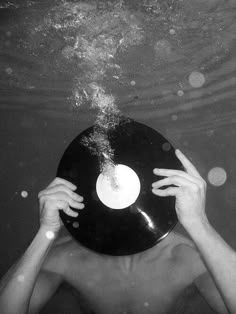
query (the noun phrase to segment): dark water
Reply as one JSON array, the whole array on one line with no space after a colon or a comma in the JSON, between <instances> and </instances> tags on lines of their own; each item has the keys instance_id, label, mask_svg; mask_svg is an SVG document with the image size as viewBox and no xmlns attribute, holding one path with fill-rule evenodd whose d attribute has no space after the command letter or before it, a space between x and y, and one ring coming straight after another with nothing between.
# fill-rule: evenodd
<instances>
[{"instance_id":1,"label":"dark water","mask_svg":"<svg viewBox=\"0 0 236 314\"><path fill-rule=\"evenodd\" d=\"M37 193L54 178L59 160L66 147L76 135L102 117L108 107L103 104L107 102L114 112L119 112L157 129L190 158L208 183L207 213L212 224L235 249L236 161L235 127L236 119L236 2L219 0L163 1L158 0L128 1L14 1L0 1L0 120L1 142L0 148L1 216L0 238L2 274L27 246L38 228L38 212ZM215 166L221 168L213 172L209 173Z\"/></svg>"}]
</instances>

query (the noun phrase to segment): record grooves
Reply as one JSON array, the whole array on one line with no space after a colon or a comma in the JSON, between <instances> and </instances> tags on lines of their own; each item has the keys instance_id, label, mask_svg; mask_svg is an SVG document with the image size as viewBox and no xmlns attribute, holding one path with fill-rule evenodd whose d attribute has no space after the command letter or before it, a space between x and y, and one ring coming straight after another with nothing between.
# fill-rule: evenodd
<instances>
[{"instance_id":1,"label":"record grooves","mask_svg":"<svg viewBox=\"0 0 236 314\"><path fill-rule=\"evenodd\" d=\"M114 152L114 160L115 164L122 164L131 168L137 175L140 181L141 189L139 196L133 204L123 209L113 209L103 204L98 197L96 189L96 182L100 172L98 156L90 153L92 152L86 147L81 143L84 136L90 136L94 130L94 126L87 129L80 134L73 140L64 153L58 167L57 176L65 179L77 185L78 189L78 193L84 197L85 209L79 212L79 216L75 218L71 217L60 211L60 216L65 226L75 239L88 248L100 253L112 255L128 255L137 253L150 248L156 244L171 231L177 222L177 218L175 210L175 199L172 197L161 198L152 194L152 189L151 184L159 178L153 174L153 168L183 169L175 154L172 145L160 134L154 129L129 119L128 122L122 122L115 128L108 131L108 136L110 145Z\"/></svg>"}]
</instances>

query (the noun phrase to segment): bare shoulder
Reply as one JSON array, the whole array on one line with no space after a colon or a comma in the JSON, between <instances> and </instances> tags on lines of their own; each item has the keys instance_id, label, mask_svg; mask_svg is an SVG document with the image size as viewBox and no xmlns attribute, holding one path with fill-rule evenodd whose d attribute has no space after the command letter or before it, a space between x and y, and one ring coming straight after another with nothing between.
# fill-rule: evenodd
<instances>
[{"instance_id":1,"label":"bare shoulder","mask_svg":"<svg viewBox=\"0 0 236 314\"><path fill-rule=\"evenodd\" d=\"M175 233L173 235L173 242L171 246L171 256L176 262L180 262L181 263L191 272L193 277L195 278L202 274L206 272L206 270L205 266L197 249L194 243L189 239L182 235Z\"/></svg>"},{"instance_id":2,"label":"bare shoulder","mask_svg":"<svg viewBox=\"0 0 236 314\"><path fill-rule=\"evenodd\" d=\"M67 263L67 257L71 249L74 245L74 241L71 237L66 235L61 237L61 236L57 239L55 241L50 250L44 263L42 267L42 270L55 273L62 275L64 274Z\"/></svg>"},{"instance_id":3,"label":"bare shoulder","mask_svg":"<svg viewBox=\"0 0 236 314\"><path fill-rule=\"evenodd\" d=\"M178 260L183 256L187 254L192 254L189 252L196 252L196 248L191 240L178 233L172 231L170 234L154 247L148 251L147 250L146 256L147 254L147 260L155 261L161 256L165 259L170 261L174 259Z\"/></svg>"},{"instance_id":4,"label":"bare shoulder","mask_svg":"<svg viewBox=\"0 0 236 314\"><path fill-rule=\"evenodd\" d=\"M168 240L170 241L170 244L171 254L173 258L178 258L186 260L186 258L200 258L199 255L198 251L194 243L188 238L178 233L173 233L172 235L172 239Z\"/></svg>"},{"instance_id":5,"label":"bare shoulder","mask_svg":"<svg viewBox=\"0 0 236 314\"><path fill-rule=\"evenodd\" d=\"M54 272L64 276L68 270L68 266L69 264L72 269L74 264L78 270L78 264L91 259L91 255L90 251L85 248L81 245L72 237L68 234L63 234L63 235L58 237L58 239L54 243L43 265L43 270Z\"/></svg>"},{"instance_id":6,"label":"bare shoulder","mask_svg":"<svg viewBox=\"0 0 236 314\"><path fill-rule=\"evenodd\" d=\"M172 237L170 240L172 251L173 254L185 253L189 252L193 252L197 253L197 249L195 245L192 240L178 233L173 232L171 236Z\"/></svg>"}]
</instances>

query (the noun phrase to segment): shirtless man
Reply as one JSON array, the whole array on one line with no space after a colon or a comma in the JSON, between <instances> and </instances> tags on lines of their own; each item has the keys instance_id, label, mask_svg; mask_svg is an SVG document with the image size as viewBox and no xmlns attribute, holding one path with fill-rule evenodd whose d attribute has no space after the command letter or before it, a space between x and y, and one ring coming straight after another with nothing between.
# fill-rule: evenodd
<instances>
[{"instance_id":1,"label":"shirtless man","mask_svg":"<svg viewBox=\"0 0 236 314\"><path fill-rule=\"evenodd\" d=\"M154 169L154 173L166 178L153 183L153 193L161 197L171 195L176 197L176 210L179 221L191 236L194 242L187 239L173 232L154 247L142 253L123 257L117 257L102 255L91 251L82 246L71 238L68 242L55 245L57 236L61 225L58 209L61 209L69 215L74 216L78 214L69 208L83 209L83 198L74 193L76 187L69 182L59 178L55 179L46 189L39 193L40 213L40 228L31 244L23 256L9 271L1 281L0 290L0 312L6 314L38 313L64 280L76 289L86 302L86 313L111 314L131 313L135 314L152 313L174 313L174 305L186 288L193 284L197 287L212 308L219 313L236 313L235 289L236 283L236 254L220 237L210 225L205 214L205 198L206 184L192 164L178 149L176 153L187 172L176 170ZM159 188L165 186L165 190Z\"/></svg>"}]
</instances>

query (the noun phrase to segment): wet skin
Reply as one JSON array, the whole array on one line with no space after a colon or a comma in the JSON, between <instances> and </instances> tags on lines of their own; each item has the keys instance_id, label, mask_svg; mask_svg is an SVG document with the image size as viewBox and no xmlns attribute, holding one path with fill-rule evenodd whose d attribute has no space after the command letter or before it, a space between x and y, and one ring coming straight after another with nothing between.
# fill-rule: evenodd
<instances>
[{"instance_id":1,"label":"wet skin","mask_svg":"<svg viewBox=\"0 0 236 314\"><path fill-rule=\"evenodd\" d=\"M200 258L191 241L173 232L156 246L144 252L134 255L123 257L114 257L95 253L81 246L72 239L65 243L55 246L51 251L44 265L43 269L50 272L61 275L62 279L71 285L82 297L81 306L82 306L81 313L115 314L122 313L133 313L137 314L148 313L170 313L186 289L193 283L195 279L206 271ZM35 294L39 292L35 289Z\"/></svg>"},{"instance_id":2,"label":"wet skin","mask_svg":"<svg viewBox=\"0 0 236 314\"><path fill-rule=\"evenodd\" d=\"M93 252L81 246L69 236L69 240L62 243L59 235L45 260L30 300L30 313L37 313L50 298L63 280L71 285L78 293L79 297L78 301L83 313L111 314L128 313L140 314L145 313L175 313L176 304L182 299L188 287L195 286L217 313L229 313L226 308L212 278L206 269L193 243L189 240L171 231L168 236L153 248L139 254L123 257L114 257ZM154 194L160 196L176 196L175 208L179 220L189 234L196 234L201 237L206 237L203 226L208 225L205 215L205 204L206 184L196 169L191 163L180 151L176 149L176 156L180 159L187 172L168 169L154 169L154 174L166 176L165 178L152 184ZM84 209L83 198L75 193L76 186L64 179L56 178L47 188L39 193L41 231L49 230L57 233L61 226L58 210L62 210L73 218L79 214L69 208ZM185 313L178 309L179 314ZM163 186L168 188L163 190Z\"/></svg>"}]
</instances>

